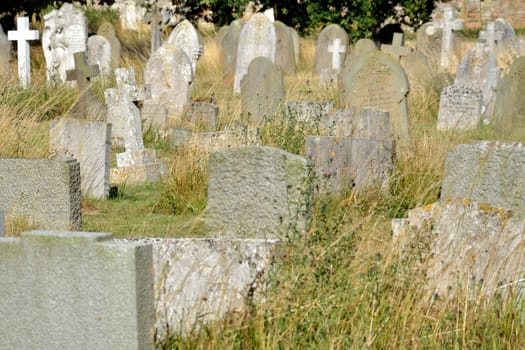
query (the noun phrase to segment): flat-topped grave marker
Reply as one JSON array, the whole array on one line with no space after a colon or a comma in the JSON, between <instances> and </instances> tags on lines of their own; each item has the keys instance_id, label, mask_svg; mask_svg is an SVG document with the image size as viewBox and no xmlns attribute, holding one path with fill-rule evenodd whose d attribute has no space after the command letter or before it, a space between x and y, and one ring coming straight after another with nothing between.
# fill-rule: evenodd
<instances>
[{"instance_id":1,"label":"flat-topped grave marker","mask_svg":"<svg viewBox=\"0 0 525 350\"><path fill-rule=\"evenodd\" d=\"M79 114L77 117L86 119L88 116L88 104L92 96L90 86L90 79L96 76L100 73L98 65L88 65L86 56L84 52L74 52L75 69L67 71L67 81L77 81L80 94L80 97L78 102L79 108Z\"/></svg>"},{"instance_id":2,"label":"flat-topped grave marker","mask_svg":"<svg viewBox=\"0 0 525 350\"><path fill-rule=\"evenodd\" d=\"M29 21L28 17L17 17L17 31L8 31L8 40L13 41L17 41L18 70L19 79L22 87L27 88L29 85L31 80L30 75L31 68L30 61L30 46L28 41L33 40L39 40L39 34L38 30L29 30Z\"/></svg>"},{"instance_id":3,"label":"flat-topped grave marker","mask_svg":"<svg viewBox=\"0 0 525 350\"><path fill-rule=\"evenodd\" d=\"M381 50L387 53L399 61L404 57L408 55L411 51L409 48L404 46L404 35L401 33L394 33L393 40L391 45L385 44L381 45Z\"/></svg>"}]
</instances>

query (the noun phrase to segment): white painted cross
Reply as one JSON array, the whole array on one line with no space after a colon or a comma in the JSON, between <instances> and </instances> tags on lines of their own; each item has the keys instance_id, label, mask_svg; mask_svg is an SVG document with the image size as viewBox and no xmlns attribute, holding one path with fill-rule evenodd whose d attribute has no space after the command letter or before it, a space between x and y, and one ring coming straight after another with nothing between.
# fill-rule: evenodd
<instances>
[{"instance_id":1,"label":"white painted cross","mask_svg":"<svg viewBox=\"0 0 525 350\"><path fill-rule=\"evenodd\" d=\"M496 23L494 22L488 22L486 30L484 30L480 31L479 38L485 41L486 45L487 44L490 51L493 52L495 48L497 43L502 40L504 34L500 31L496 31Z\"/></svg>"},{"instance_id":2,"label":"white painted cross","mask_svg":"<svg viewBox=\"0 0 525 350\"><path fill-rule=\"evenodd\" d=\"M342 45L341 44L341 39L337 38L335 39L334 39L332 44L328 46L328 52L332 53L332 69L333 69L340 72L342 63L341 65L342 60L341 59L342 55L346 52L346 46Z\"/></svg>"},{"instance_id":3,"label":"white painted cross","mask_svg":"<svg viewBox=\"0 0 525 350\"><path fill-rule=\"evenodd\" d=\"M17 31L8 31L8 40L13 41L17 41L18 61L18 74L22 87L27 88L30 83L30 49L29 40L39 40L39 34L38 30L29 30L29 17L17 17Z\"/></svg>"},{"instance_id":4,"label":"white painted cross","mask_svg":"<svg viewBox=\"0 0 525 350\"><path fill-rule=\"evenodd\" d=\"M440 63L442 67L450 67L450 58L451 52L453 48L453 31L463 29L464 20L455 18L456 10L452 7L444 7L444 13L443 20L439 21L433 22L433 24L427 28L427 34L432 35L434 34L436 28L442 29L442 40L441 55L441 59Z\"/></svg>"}]
</instances>

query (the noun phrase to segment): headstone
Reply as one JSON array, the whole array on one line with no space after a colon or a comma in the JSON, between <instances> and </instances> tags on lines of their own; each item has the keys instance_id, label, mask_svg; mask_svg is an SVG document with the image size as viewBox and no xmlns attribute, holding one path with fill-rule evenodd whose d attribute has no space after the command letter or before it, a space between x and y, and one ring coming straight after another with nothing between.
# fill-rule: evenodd
<instances>
[{"instance_id":1,"label":"headstone","mask_svg":"<svg viewBox=\"0 0 525 350\"><path fill-rule=\"evenodd\" d=\"M162 115L152 116L149 114L149 110L162 112L163 108L167 111L168 116L173 117L179 116L183 113L184 106L190 102L191 90L194 78L191 62L183 50L169 44L164 44L149 59L144 70L144 82L150 85L152 98L144 103L143 117L156 128L161 129L167 129L167 121ZM163 107L149 107L152 105L159 105Z\"/></svg>"},{"instance_id":2,"label":"headstone","mask_svg":"<svg viewBox=\"0 0 525 350\"><path fill-rule=\"evenodd\" d=\"M29 17L17 17L17 31L8 31L8 40L17 41L18 73L20 82L23 88L27 88L31 81L30 75L31 69L29 40L39 40L39 32L36 30L29 30Z\"/></svg>"},{"instance_id":3,"label":"headstone","mask_svg":"<svg viewBox=\"0 0 525 350\"><path fill-rule=\"evenodd\" d=\"M264 117L274 117L284 102L285 94L284 80L281 72L277 70L270 60L264 57L257 57L251 62L247 73L242 80L241 85L241 105L243 118L253 124L259 124L263 121Z\"/></svg>"},{"instance_id":4,"label":"headstone","mask_svg":"<svg viewBox=\"0 0 525 350\"><path fill-rule=\"evenodd\" d=\"M296 66L299 65L300 61L301 51L300 37L297 31L292 27L288 27L288 28L292 35L292 39L294 50L295 58L295 62Z\"/></svg>"},{"instance_id":5,"label":"headstone","mask_svg":"<svg viewBox=\"0 0 525 350\"><path fill-rule=\"evenodd\" d=\"M0 79L7 80L11 79L11 70L10 66L11 56L11 45L0 24Z\"/></svg>"},{"instance_id":6,"label":"headstone","mask_svg":"<svg viewBox=\"0 0 525 350\"><path fill-rule=\"evenodd\" d=\"M440 65L441 57L442 35L442 29L435 27L432 23L428 22L419 27L416 33L416 38L417 40L416 45L417 51L421 52L427 59L429 66L433 71L437 71Z\"/></svg>"},{"instance_id":7,"label":"headstone","mask_svg":"<svg viewBox=\"0 0 525 350\"><path fill-rule=\"evenodd\" d=\"M329 101L305 101L303 102L288 102L286 105L286 114L287 120L292 120L295 122L303 123L310 129L319 128L321 124L328 116L333 107L333 102Z\"/></svg>"},{"instance_id":8,"label":"headstone","mask_svg":"<svg viewBox=\"0 0 525 350\"><path fill-rule=\"evenodd\" d=\"M463 29L463 20L455 18L456 14L456 10L452 7L444 7L443 19L439 21L433 22L433 24L426 29L428 35L434 35L436 28L442 29L442 40L440 64L441 66L446 68L450 67L451 62L450 62L454 45L454 31L457 30Z\"/></svg>"},{"instance_id":9,"label":"headstone","mask_svg":"<svg viewBox=\"0 0 525 350\"><path fill-rule=\"evenodd\" d=\"M519 41L513 28L504 18L499 18L494 21L487 23L487 26L485 30L480 31L480 40L488 45L490 51L496 53L498 56L505 55L513 57L517 57L521 55L521 50Z\"/></svg>"},{"instance_id":10,"label":"headstone","mask_svg":"<svg viewBox=\"0 0 525 350\"><path fill-rule=\"evenodd\" d=\"M82 226L81 195L80 180L80 165L76 160L52 159L0 159L0 210L4 210L6 219L22 218L37 227L43 229L80 230Z\"/></svg>"},{"instance_id":11,"label":"headstone","mask_svg":"<svg viewBox=\"0 0 525 350\"><path fill-rule=\"evenodd\" d=\"M267 17L260 13L257 13L243 26L239 38L239 42L237 52L237 57L234 81L234 93L241 93L241 81L247 73L252 60L258 57L264 57L268 59L274 64L275 58L277 39L274 25Z\"/></svg>"},{"instance_id":12,"label":"headstone","mask_svg":"<svg viewBox=\"0 0 525 350\"><path fill-rule=\"evenodd\" d=\"M213 152L249 146L261 146L262 144L261 137L259 129L237 128L234 128L215 132L208 132L192 133L186 145L188 147L194 152L200 154L209 154Z\"/></svg>"},{"instance_id":13,"label":"headstone","mask_svg":"<svg viewBox=\"0 0 525 350\"><path fill-rule=\"evenodd\" d=\"M409 130L407 96L410 89L407 77L403 69L398 62L385 53L377 51L362 56L350 67L345 67L342 73L342 87L340 100L346 109L354 107L361 108L370 108L377 109L389 112L392 131L395 136L394 140L398 140L405 144L409 138Z\"/></svg>"},{"instance_id":14,"label":"headstone","mask_svg":"<svg viewBox=\"0 0 525 350\"><path fill-rule=\"evenodd\" d=\"M500 135L504 135L508 137L522 137L524 130L523 126L525 122L525 100L523 97L523 92L525 88L525 57L518 57L509 68L508 74L504 75L498 86L496 93L494 119L494 125L495 129Z\"/></svg>"},{"instance_id":15,"label":"headstone","mask_svg":"<svg viewBox=\"0 0 525 350\"><path fill-rule=\"evenodd\" d=\"M192 24L188 20L184 20L178 24L171 33L168 39L168 43L183 50L188 57L191 61L192 66L193 70L193 74L195 75L197 65L197 61L199 60L203 53L203 46L202 41L198 33Z\"/></svg>"},{"instance_id":16,"label":"headstone","mask_svg":"<svg viewBox=\"0 0 525 350\"><path fill-rule=\"evenodd\" d=\"M209 170L207 206L205 212L205 221L209 231L221 236L241 237L278 238L292 237L305 232L308 228L311 214L312 188L310 178L310 165L306 158L271 147L245 147L211 153L209 160Z\"/></svg>"},{"instance_id":17,"label":"headstone","mask_svg":"<svg viewBox=\"0 0 525 350\"><path fill-rule=\"evenodd\" d=\"M48 83L65 83L67 76L66 71L75 68L74 52L87 52L87 20L82 11L69 3L65 3L59 10L53 10L44 16L45 25L42 37L42 43L47 69L47 79Z\"/></svg>"},{"instance_id":18,"label":"headstone","mask_svg":"<svg viewBox=\"0 0 525 350\"><path fill-rule=\"evenodd\" d=\"M381 50L387 53L399 61L410 53L411 51L410 49L404 46L404 33L393 33L393 40L391 45L385 44L381 44Z\"/></svg>"},{"instance_id":19,"label":"headstone","mask_svg":"<svg viewBox=\"0 0 525 350\"><path fill-rule=\"evenodd\" d=\"M349 109L337 109L326 115L319 124L319 134L325 136L333 136L339 138L350 137L357 138L381 140L392 140L392 133L390 125L390 118L389 113L381 110L366 108L351 108Z\"/></svg>"},{"instance_id":20,"label":"headstone","mask_svg":"<svg viewBox=\"0 0 525 350\"><path fill-rule=\"evenodd\" d=\"M119 18L121 26L125 30L139 31L144 17L146 13L146 7L140 6L136 0L116 0L111 8L115 10L119 13Z\"/></svg>"},{"instance_id":21,"label":"headstone","mask_svg":"<svg viewBox=\"0 0 525 350\"><path fill-rule=\"evenodd\" d=\"M314 68L314 73L317 75L321 75L325 71L335 71L337 74L342 69L342 65L345 60L347 49L348 51L349 41L348 35L338 24L332 24L322 30L317 40L316 46Z\"/></svg>"},{"instance_id":22,"label":"headstone","mask_svg":"<svg viewBox=\"0 0 525 350\"><path fill-rule=\"evenodd\" d=\"M237 55L238 46L240 34L242 27L242 22L239 20L234 20L230 25L227 32L224 36L220 43L222 48L223 59L224 67L223 80L229 84L233 85L235 74Z\"/></svg>"},{"instance_id":23,"label":"headstone","mask_svg":"<svg viewBox=\"0 0 525 350\"><path fill-rule=\"evenodd\" d=\"M263 12L266 17L272 22L275 22L274 11L274 9L272 8L268 8Z\"/></svg>"},{"instance_id":24,"label":"headstone","mask_svg":"<svg viewBox=\"0 0 525 350\"><path fill-rule=\"evenodd\" d=\"M421 52L416 50L411 52L406 56L405 56L401 62L401 64L405 71L409 80L410 85L413 91L425 91L428 89L433 77L433 70L430 66L428 62L427 57Z\"/></svg>"},{"instance_id":25,"label":"headstone","mask_svg":"<svg viewBox=\"0 0 525 350\"><path fill-rule=\"evenodd\" d=\"M101 199L107 198L109 191L109 178L111 147L111 125L104 122L98 121L67 118L63 118L52 121L50 127L50 150L51 156L58 157L70 157L76 159L80 162L80 176L82 195L86 197Z\"/></svg>"},{"instance_id":26,"label":"headstone","mask_svg":"<svg viewBox=\"0 0 525 350\"><path fill-rule=\"evenodd\" d=\"M96 34L105 37L109 41L111 48L111 69L113 70L119 67L121 59L120 60L121 52L121 44L116 34L116 30L112 23L108 22L103 22L99 27Z\"/></svg>"},{"instance_id":27,"label":"headstone","mask_svg":"<svg viewBox=\"0 0 525 350\"><path fill-rule=\"evenodd\" d=\"M351 52L348 53L345 60L344 67L348 69L350 67L354 65L355 61L359 59L360 57L365 55L369 53L375 52L378 50L375 44L371 39L364 38L358 40L355 44Z\"/></svg>"},{"instance_id":28,"label":"headstone","mask_svg":"<svg viewBox=\"0 0 525 350\"><path fill-rule=\"evenodd\" d=\"M296 61L294 49L294 45L292 33L288 27L283 23L279 21L275 21L274 23L276 35L276 42L275 63L276 67L280 70L285 74L290 75L294 75L296 72Z\"/></svg>"},{"instance_id":29,"label":"headstone","mask_svg":"<svg viewBox=\"0 0 525 350\"><path fill-rule=\"evenodd\" d=\"M171 6L172 6L171 2L155 0L150 2L150 6L145 16L146 23L150 25L151 39L151 54L158 50L163 44L163 31L167 28L169 24L174 24L172 19Z\"/></svg>"},{"instance_id":30,"label":"headstone","mask_svg":"<svg viewBox=\"0 0 525 350\"><path fill-rule=\"evenodd\" d=\"M23 233L20 238L0 238L0 283L2 316L0 320L0 337L4 349L27 349L37 347L48 349L152 349L154 345L154 315L152 247L146 244L114 242L109 234L85 232L49 231L33 231Z\"/></svg>"},{"instance_id":31,"label":"headstone","mask_svg":"<svg viewBox=\"0 0 525 350\"><path fill-rule=\"evenodd\" d=\"M213 103L201 102L195 102L190 104L183 114L183 121L186 124L191 126L193 130L215 131L217 127L218 121L219 107Z\"/></svg>"},{"instance_id":32,"label":"headstone","mask_svg":"<svg viewBox=\"0 0 525 350\"><path fill-rule=\"evenodd\" d=\"M101 76L106 78L111 75L112 48L110 42L104 37L99 35L89 36L88 40L87 63L92 66L97 65L99 68Z\"/></svg>"},{"instance_id":33,"label":"headstone","mask_svg":"<svg viewBox=\"0 0 525 350\"><path fill-rule=\"evenodd\" d=\"M460 84L454 84L443 89L441 94L437 126L437 130L463 130L476 128L480 125L482 113L483 95L481 90L472 86Z\"/></svg>"},{"instance_id":34,"label":"headstone","mask_svg":"<svg viewBox=\"0 0 525 350\"><path fill-rule=\"evenodd\" d=\"M67 71L67 81L76 81L79 91L79 97L73 111L73 115L75 118L88 119L99 119L97 114L94 115L94 101L96 100L91 91L91 84L90 79L100 74L98 65L88 65L85 52L77 52L74 54L75 64L75 68Z\"/></svg>"}]
</instances>

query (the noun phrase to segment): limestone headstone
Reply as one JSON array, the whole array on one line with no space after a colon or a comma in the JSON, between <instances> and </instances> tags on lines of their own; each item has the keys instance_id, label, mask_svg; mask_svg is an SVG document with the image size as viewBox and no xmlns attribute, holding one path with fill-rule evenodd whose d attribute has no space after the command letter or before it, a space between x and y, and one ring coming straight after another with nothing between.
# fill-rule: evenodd
<instances>
[{"instance_id":1,"label":"limestone headstone","mask_svg":"<svg viewBox=\"0 0 525 350\"><path fill-rule=\"evenodd\" d=\"M242 22L239 20L234 20L230 25L228 29L220 43L222 48L223 61L224 67L223 80L229 84L233 84L235 73L237 57L237 52L239 40L240 33L242 28Z\"/></svg>"},{"instance_id":2,"label":"limestone headstone","mask_svg":"<svg viewBox=\"0 0 525 350\"><path fill-rule=\"evenodd\" d=\"M108 78L111 74L112 48L110 42L104 37L99 35L89 36L88 40L87 63L90 65L98 65L100 72L100 76Z\"/></svg>"},{"instance_id":3,"label":"limestone headstone","mask_svg":"<svg viewBox=\"0 0 525 350\"><path fill-rule=\"evenodd\" d=\"M11 70L10 66L11 56L11 45L5 33L0 24L0 78L2 79L9 80L11 77Z\"/></svg>"},{"instance_id":4,"label":"limestone headstone","mask_svg":"<svg viewBox=\"0 0 525 350\"><path fill-rule=\"evenodd\" d=\"M399 140L403 143L407 142L409 137L408 109L407 98L410 89L408 79L405 72L398 62L385 53L377 51L362 56L350 67L345 67L342 73L342 83L341 96L340 100L345 108L357 107L358 108L370 108L382 110L389 112L392 131L395 136L395 140Z\"/></svg>"},{"instance_id":5,"label":"limestone headstone","mask_svg":"<svg viewBox=\"0 0 525 350\"><path fill-rule=\"evenodd\" d=\"M264 117L274 117L284 102L285 94L284 80L283 75L272 63L268 58L262 57L257 57L251 62L247 73L242 80L241 85L241 105L243 118L249 123L259 124L263 121Z\"/></svg>"},{"instance_id":6,"label":"limestone headstone","mask_svg":"<svg viewBox=\"0 0 525 350\"><path fill-rule=\"evenodd\" d=\"M460 19L456 19L456 12L455 8L451 7L443 7L443 20L433 22L432 25L427 27L426 30L428 35L434 35L436 30L437 29L441 29L442 33L441 48L440 65L446 68L450 67L454 44L454 31L457 30L463 29L464 22Z\"/></svg>"},{"instance_id":7,"label":"limestone headstone","mask_svg":"<svg viewBox=\"0 0 525 350\"><path fill-rule=\"evenodd\" d=\"M17 42L18 74L21 85L25 88L29 86L31 79L30 49L29 40L39 40L39 32L36 30L29 30L29 17L17 17L17 31L8 31L8 40L18 41Z\"/></svg>"},{"instance_id":8,"label":"limestone headstone","mask_svg":"<svg viewBox=\"0 0 525 350\"><path fill-rule=\"evenodd\" d=\"M97 31L97 35L103 36L109 41L111 48L111 69L114 70L120 66L121 56L121 44L116 34L116 30L112 23L108 22L103 22L99 27Z\"/></svg>"},{"instance_id":9,"label":"limestone headstone","mask_svg":"<svg viewBox=\"0 0 525 350\"><path fill-rule=\"evenodd\" d=\"M310 175L311 166L306 158L271 147L245 147L211 153L209 161L208 199L205 214L206 224L210 231L223 236L243 237L278 238L292 237L296 234L304 233L308 229L311 212L312 189Z\"/></svg>"},{"instance_id":10,"label":"limestone headstone","mask_svg":"<svg viewBox=\"0 0 525 350\"><path fill-rule=\"evenodd\" d=\"M292 75L296 74L296 59L294 49L295 49L293 35L290 29L283 23L279 21L274 22L277 42L276 40L275 66L285 74Z\"/></svg>"},{"instance_id":11,"label":"limestone headstone","mask_svg":"<svg viewBox=\"0 0 525 350\"><path fill-rule=\"evenodd\" d=\"M316 45L314 67L313 69L315 74L320 75L324 72L331 71L340 72L343 67L343 63L344 63L349 44L349 38L347 33L338 24L331 24L322 30L317 40Z\"/></svg>"},{"instance_id":12,"label":"limestone headstone","mask_svg":"<svg viewBox=\"0 0 525 350\"><path fill-rule=\"evenodd\" d=\"M194 75L196 71L197 63L203 53L203 47L202 40L194 26L188 20L184 20L178 24L171 33L167 41L170 44L183 50L183 51L188 57L191 61L192 66Z\"/></svg>"},{"instance_id":13,"label":"limestone headstone","mask_svg":"<svg viewBox=\"0 0 525 350\"><path fill-rule=\"evenodd\" d=\"M476 128L480 125L482 113L483 95L482 91L478 88L469 85L459 84L454 84L443 89L441 94L437 126L437 130L459 130L472 129Z\"/></svg>"},{"instance_id":14,"label":"limestone headstone","mask_svg":"<svg viewBox=\"0 0 525 350\"><path fill-rule=\"evenodd\" d=\"M243 26L239 38L239 42L237 52L237 57L234 81L234 93L241 93L241 81L247 72L250 64L255 57L264 57L268 59L273 63L275 62L275 57L277 41L275 28L272 22L262 13L257 13Z\"/></svg>"}]
</instances>

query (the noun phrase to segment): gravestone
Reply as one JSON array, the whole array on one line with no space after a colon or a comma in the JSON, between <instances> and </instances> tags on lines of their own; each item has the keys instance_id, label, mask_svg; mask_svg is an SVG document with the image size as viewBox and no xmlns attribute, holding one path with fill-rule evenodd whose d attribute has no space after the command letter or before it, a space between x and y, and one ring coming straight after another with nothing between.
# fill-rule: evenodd
<instances>
[{"instance_id":1,"label":"gravestone","mask_svg":"<svg viewBox=\"0 0 525 350\"><path fill-rule=\"evenodd\" d=\"M224 66L223 77L223 81L229 84L233 85L235 73L237 57L237 53L240 34L242 27L242 22L239 20L234 20L230 25L228 29L220 43L222 48L223 62Z\"/></svg>"},{"instance_id":2,"label":"gravestone","mask_svg":"<svg viewBox=\"0 0 525 350\"><path fill-rule=\"evenodd\" d=\"M191 103L185 111L182 119L185 124L191 126L193 130L201 130L212 131L216 130L218 121L219 107L213 103L201 102L195 102Z\"/></svg>"},{"instance_id":3,"label":"gravestone","mask_svg":"<svg viewBox=\"0 0 525 350\"><path fill-rule=\"evenodd\" d=\"M22 218L30 224L41 229L76 230L80 230L82 226L81 195L80 180L80 165L75 159L0 159L0 210L4 211L7 220Z\"/></svg>"},{"instance_id":4,"label":"gravestone","mask_svg":"<svg viewBox=\"0 0 525 350\"><path fill-rule=\"evenodd\" d=\"M481 90L473 86L461 84L454 84L443 89L440 99L439 111L437 125L437 130L463 130L476 128L480 125L482 113L483 95Z\"/></svg>"},{"instance_id":5,"label":"gravestone","mask_svg":"<svg viewBox=\"0 0 525 350\"><path fill-rule=\"evenodd\" d=\"M37 347L46 349L153 349L155 317L154 313L152 247L148 245L112 241L110 234L86 232L46 231L33 231L23 233L20 238L0 238L0 281L2 317L0 321L0 336L2 349L28 349Z\"/></svg>"},{"instance_id":6,"label":"gravestone","mask_svg":"<svg viewBox=\"0 0 525 350\"><path fill-rule=\"evenodd\" d=\"M412 51L409 48L404 46L404 33L393 33L393 40L391 45L385 44L381 44L381 50L387 53L397 60L400 61Z\"/></svg>"},{"instance_id":7,"label":"gravestone","mask_svg":"<svg viewBox=\"0 0 525 350\"><path fill-rule=\"evenodd\" d=\"M205 210L205 221L209 231L218 236L265 238L279 238L292 237L297 234L305 233L308 228L311 215L312 190L310 175L311 166L306 158L271 147L244 147L211 153L209 158L207 206Z\"/></svg>"},{"instance_id":8,"label":"gravestone","mask_svg":"<svg viewBox=\"0 0 525 350\"><path fill-rule=\"evenodd\" d=\"M409 130L407 96L410 90L407 76L399 63L388 55L378 51L359 57L351 67L345 67L342 73L342 87L340 100L345 109L354 107L361 108L370 108L377 109L389 112L390 116L390 122L394 136L394 140L405 144L409 138Z\"/></svg>"},{"instance_id":9,"label":"gravestone","mask_svg":"<svg viewBox=\"0 0 525 350\"><path fill-rule=\"evenodd\" d=\"M137 32L141 30L144 24L143 18L146 14L146 7L142 6L135 0L116 0L111 7L111 8L119 13L119 19L121 27L125 30L129 30Z\"/></svg>"},{"instance_id":10,"label":"gravestone","mask_svg":"<svg viewBox=\"0 0 525 350\"><path fill-rule=\"evenodd\" d=\"M525 57L518 57L511 65L507 74L501 80L496 92L494 118L494 127L498 134L510 137L522 137L524 131L525 119L525 100L523 97L523 92L525 88Z\"/></svg>"},{"instance_id":11,"label":"gravestone","mask_svg":"<svg viewBox=\"0 0 525 350\"><path fill-rule=\"evenodd\" d=\"M452 7L445 7L443 10L443 20L433 22L432 25L426 28L427 34L431 36L435 34L437 28L441 29L442 33L441 48L440 65L446 68L450 67L453 48L454 46L454 31L457 30L463 29L464 22L460 19L456 19L456 10Z\"/></svg>"},{"instance_id":12,"label":"gravestone","mask_svg":"<svg viewBox=\"0 0 525 350\"><path fill-rule=\"evenodd\" d=\"M29 30L29 21L28 17L17 17L17 31L8 31L8 40L17 41L18 74L20 82L23 88L27 88L31 81L30 75L31 70L30 57L30 49L29 40L39 40L39 32L36 30Z\"/></svg>"},{"instance_id":13,"label":"gravestone","mask_svg":"<svg viewBox=\"0 0 525 350\"><path fill-rule=\"evenodd\" d=\"M252 60L258 57L264 57L268 59L274 64L275 58L277 39L274 25L263 13L257 13L242 27L238 42L236 67L234 79L234 93L241 93L241 81L247 73Z\"/></svg>"},{"instance_id":14,"label":"gravestone","mask_svg":"<svg viewBox=\"0 0 525 350\"><path fill-rule=\"evenodd\" d=\"M67 76L66 71L75 68L74 53L87 51L87 20L82 11L69 3L65 3L59 10L53 10L44 16L45 25L42 36L42 43L47 70L47 80L49 84L65 83Z\"/></svg>"},{"instance_id":15,"label":"gravestone","mask_svg":"<svg viewBox=\"0 0 525 350\"><path fill-rule=\"evenodd\" d=\"M285 111L287 120L296 123L303 123L307 129L318 129L323 122L328 116L333 107L333 101L303 101L301 102L287 102Z\"/></svg>"},{"instance_id":16,"label":"gravestone","mask_svg":"<svg viewBox=\"0 0 525 350\"><path fill-rule=\"evenodd\" d=\"M296 59L294 49L294 43L292 33L288 27L283 23L279 21L274 22L276 37L276 41L275 64L277 68L287 75L295 75L296 71Z\"/></svg>"},{"instance_id":17,"label":"gravestone","mask_svg":"<svg viewBox=\"0 0 525 350\"><path fill-rule=\"evenodd\" d=\"M324 136L345 137L349 137L380 140L392 140L392 133L390 125L390 118L389 113L384 111L370 108L351 108L349 109L337 109L328 114L319 122L319 134Z\"/></svg>"},{"instance_id":18,"label":"gravestone","mask_svg":"<svg viewBox=\"0 0 525 350\"><path fill-rule=\"evenodd\" d=\"M322 136L308 136L306 142L306 156L314 160L315 192L323 194L335 194L350 190L360 190L368 186L375 184L383 185L387 183L388 178L393 167L393 145L391 141L344 137Z\"/></svg>"},{"instance_id":19,"label":"gravestone","mask_svg":"<svg viewBox=\"0 0 525 350\"><path fill-rule=\"evenodd\" d=\"M5 233L5 212L4 210L0 210L0 238L4 237Z\"/></svg>"},{"instance_id":20,"label":"gravestone","mask_svg":"<svg viewBox=\"0 0 525 350\"><path fill-rule=\"evenodd\" d=\"M426 91L429 87L432 81L433 75L433 69L429 65L427 58L422 52L417 50L411 52L406 56L405 56L401 62L401 64L405 71L409 80L410 85L413 91Z\"/></svg>"},{"instance_id":21,"label":"gravestone","mask_svg":"<svg viewBox=\"0 0 525 350\"><path fill-rule=\"evenodd\" d=\"M487 26L485 30L480 31L479 36L480 40L488 45L490 51L495 53L499 56L505 56L517 57L521 55L521 50L519 41L513 28L504 18L499 18L494 21L487 23Z\"/></svg>"},{"instance_id":22,"label":"gravestone","mask_svg":"<svg viewBox=\"0 0 525 350\"><path fill-rule=\"evenodd\" d=\"M107 198L109 191L109 178L111 147L111 124L99 121L68 118L63 118L51 121L50 128L50 152L52 157L70 157L76 159L80 162L80 178L82 195L86 197L101 199Z\"/></svg>"},{"instance_id":23,"label":"gravestone","mask_svg":"<svg viewBox=\"0 0 525 350\"><path fill-rule=\"evenodd\" d=\"M143 118L156 129L168 129L167 117L179 117L182 113L184 108L190 101L191 89L194 79L193 71L191 62L183 50L169 44L165 44L149 58L143 73L145 83L150 85L152 98L144 102ZM162 112L166 111L167 115Z\"/></svg>"},{"instance_id":24,"label":"gravestone","mask_svg":"<svg viewBox=\"0 0 525 350\"><path fill-rule=\"evenodd\" d=\"M11 77L11 70L10 66L11 56L11 45L3 29L0 24L0 79L5 80L9 80Z\"/></svg>"},{"instance_id":25,"label":"gravestone","mask_svg":"<svg viewBox=\"0 0 525 350\"><path fill-rule=\"evenodd\" d=\"M349 43L348 35L338 24L331 24L322 30L317 40L316 45L314 68L314 74L321 75L325 71L334 71L337 73L341 71L343 62L345 62L345 58Z\"/></svg>"},{"instance_id":26,"label":"gravestone","mask_svg":"<svg viewBox=\"0 0 525 350\"><path fill-rule=\"evenodd\" d=\"M294 49L295 61L296 66L299 65L300 61L301 51L300 37L297 31L292 27L288 27L288 30L291 32L292 36L292 41Z\"/></svg>"},{"instance_id":27,"label":"gravestone","mask_svg":"<svg viewBox=\"0 0 525 350\"><path fill-rule=\"evenodd\" d=\"M116 30L112 23L108 22L103 22L99 27L97 31L97 35L103 36L109 41L111 48L111 69L114 70L120 66L121 44L116 34Z\"/></svg>"},{"instance_id":28,"label":"gravestone","mask_svg":"<svg viewBox=\"0 0 525 350\"><path fill-rule=\"evenodd\" d=\"M262 144L261 137L259 129L237 128L234 128L215 132L210 132L192 133L190 138L186 146L190 148L193 152L201 154L209 154L213 152L249 146L261 146Z\"/></svg>"},{"instance_id":29,"label":"gravestone","mask_svg":"<svg viewBox=\"0 0 525 350\"><path fill-rule=\"evenodd\" d=\"M418 51L425 55L427 59L429 67L434 71L437 71L437 69L440 65L441 58L442 36L442 29L435 27L432 23L428 22L419 27L416 33L416 47Z\"/></svg>"},{"instance_id":30,"label":"gravestone","mask_svg":"<svg viewBox=\"0 0 525 350\"><path fill-rule=\"evenodd\" d=\"M168 39L168 43L183 50L183 51L188 57L191 61L194 76L196 72L197 62L203 54L203 46L202 41L198 33L192 24L188 20L184 20L178 24L171 33Z\"/></svg>"},{"instance_id":31,"label":"gravestone","mask_svg":"<svg viewBox=\"0 0 525 350\"><path fill-rule=\"evenodd\" d=\"M175 24L175 21L173 15L172 5L171 1L163 1L155 0L150 2L149 7L144 17L148 25L150 25L151 39L151 55L163 45L163 32L168 26Z\"/></svg>"},{"instance_id":32,"label":"gravestone","mask_svg":"<svg viewBox=\"0 0 525 350\"><path fill-rule=\"evenodd\" d=\"M89 36L88 40L87 63L90 65L97 65L100 71L100 75L105 78L107 78L111 75L112 49L110 42L104 37L99 35Z\"/></svg>"},{"instance_id":33,"label":"gravestone","mask_svg":"<svg viewBox=\"0 0 525 350\"><path fill-rule=\"evenodd\" d=\"M264 117L272 117L276 115L284 102L285 94L285 90L283 74L276 68L268 58L262 57L257 57L250 63L248 71L242 80L241 85L241 101L242 115L248 124L259 124L263 121Z\"/></svg>"},{"instance_id":34,"label":"gravestone","mask_svg":"<svg viewBox=\"0 0 525 350\"><path fill-rule=\"evenodd\" d=\"M365 55L369 53L375 52L378 50L375 44L371 39L364 38L358 40L355 44L351 52L348 53L345 60L344 67L348 68L354 65L355 61L359 59L360 57Z\"/></svg>"}]
</instances>

